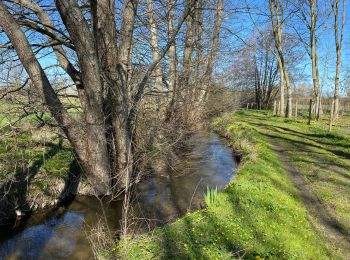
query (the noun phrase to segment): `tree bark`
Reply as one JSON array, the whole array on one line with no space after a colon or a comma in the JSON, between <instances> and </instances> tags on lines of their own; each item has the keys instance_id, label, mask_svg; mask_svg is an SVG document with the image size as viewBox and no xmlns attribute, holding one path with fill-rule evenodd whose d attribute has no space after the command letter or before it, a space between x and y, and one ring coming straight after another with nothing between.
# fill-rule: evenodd
<instances>
[{"instance_id":1,"label":"tree bark","mask_svg":"<svg viewBox=\"0 0 350 260\"><path fill-rule=\"evenodd\" d=\"M310 36L311 62L312 60L312 75L315 97L315 116L316 120L319 120L320 116L320 93L321 95L320 86L319 74L318 63L318 57L317 50L316 37L317 15L316 11L317 5L317 0L316 1L312 0L309 0L310 13L311 23L309 26Z\"/></svg>"},{"instance_id":2,"label":"tree bark","mask_svg":"<svg viewBox=\"0 0 350 260\"><path fill-rule=\"evenodd\" d=\"M171 118L174 111L175 101L177 98L178 91L177 84L177 59L176 46L175 42L172 42L169 48L169 85L170 101L167 110L167 114L166 118L167 122ZM175 0L168 0L168 41L173 37L174 33L174 14Z\"/></svg>"},{"instance_id":3,"label":"tree bark","mask_svg":"<svg viewBox=\"0 0 350 260\"><path fill-rule=\"evenodd\" d=\"M204 93L203 97L200 99L205 99L208 93L209 88L212 83L213 68L216 60L216 57L218 52L220 35L221 27L223 16L223 7L224 1L222 0L218 0L217 4L215 17L214 24L214 29L213 33L212 44L208 60L204 78L206 86L205 85Z\"/></svg>"},{"instance_id":4,"label":"tree bark","mask_svg":"<svg viewBox=\"0 0 350 260\"><path fill-rule=\"evenodd\" d=\"M133 34L137 4L138 4L136 0L126 0L124 6L119 48L118 53L119 53L117 69L118 69L119 80L117 92L115 96L115 101L116 105L113 111L113 127L116 134L115 143L117 155L117 160L116 164L118 176L117 177L117 183L123 187L128 187L131 181L131 176L134 172L134 159L133 155L134 147L133 149L135 121L129 119L131 110L133 105L131 99L132 99L133 91L129 85L129 83L132 67L132 62Z\"/></svg>"},{"instance_id":5,"label":"tree bark","mask_svg":"<svg viewBox=\"0 0 350 260\"><path fill-rule=\"evenodd\" d=\"M105 120L103 110L103 85L101 81L101 69L99 63L98 54L95 50L94 38L82 13L77 3L73 0L57 0L56 5L62 19L68 31L75 46L78 59L81 70L82 80L86 97L86 105L84 111L84 117L86 132L86 163L87 167L84 167L85 172L89 175L95 176L96 175L100 176L100 184L93 183L93 187L103 187L97 192L100 194L111 194L110 186L111 177L110 172L110 163L107 148L107 142L105 134Z\"/></svg>"},{"instance_id":6,"label":"tree bark","mask_svg":"<svg viewBox=\"0 0 350 260\"><path fill-rule=\"evenodd\" d=\"M78 88L79 96L83 108L81 121L74 121L65 109L34 53L28 40L15 18L15 11L8 9L4 2L0 0L0 26L7 35L34 86L58 124L69 140L83 167L85 174L98 196L112 193L112 185L116 185L119 192L121 187L127 189L131 183L134 171L135 131L139 105L144 95L147 82L156 69L160 62L171 48L175 46L175 39L187 17L193 11L192 0L178 19L176 28L173 28L166 45L158 54L148 68L138 84L134 84L135 88L131 89L129 82L132 68L132 59L133 35L137 4L137 0L126 0L122 15L121 33L117 35L115 11L115 0L91 1L91 16L85 16L76 0L55 0L58 13L64 24L64 28L70 35L69 44L76 55L79 71L72 65L67 54L62 46L64 42L56 37L58 33L49 17L35 2L14 0L37 15L40 20L34 30L40 29L40 33L60 43L52 47L61 66L72 79ZM176 74L176 62L173 68Z\"/></svg>"},{"instance_id":7,"label":"tree bark","mask_svg":"<svg viewBox=\"0 0 350 260\"><path fill-rule=\"evenodd\" d=\"M291 119L292 115L292 91L289 79L289 74L285 62L282 46L282 31L284 16L284 7L276 0L269 0L270 17L272 26L274 41L278 56L279 70L280 70L281 102L280 101L281 108L281 112L284 111L284 91L281 90L285 87L282 87L284 81L287 91L287 105L285 111L285 116ZM283 80L281 80L282 76Z\"/></svg>"},{"instance_id":8,"label":"tree bark","mask_svg":"<svg viewBox=\"0 0 350 260\"><path fill-rule=\"evenodd\" d=\"M147 0L147 4L148 18L150 30L151 37L150 41L153 61L155 61L159 59L158 43L158 35L156 23L154 19L153 2L152 0ZM157 65L154 70L155 86L158 92L158 103L159 117L163 119L163 118L165 114L165 108L163 82L162 78L163 75L160 64L157 64Z\"/></svg>"},{"instance_id":9,"label":"tree bark","mask_svg":"<svg viewBox=\"0 0 350 260\"><path fill-rule=\"evenodd\" d=\"M335 79L334 100L333 119L337 119L339 115L339 95L340 81L341 63L342 49L344 33L345 18L346 12L347 0L343 0L341 19L340 32L339 31L339 7L341 0L334 0L334 4L332 4L332 7L334 15L334 29L335 35L336 57L336 72Z\"/></svg>"}]
</instances>

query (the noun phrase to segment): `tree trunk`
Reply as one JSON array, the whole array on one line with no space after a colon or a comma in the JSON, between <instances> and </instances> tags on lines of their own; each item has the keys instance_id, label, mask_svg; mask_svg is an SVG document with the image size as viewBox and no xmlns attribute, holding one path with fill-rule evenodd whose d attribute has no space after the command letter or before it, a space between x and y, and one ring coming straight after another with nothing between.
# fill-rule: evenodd
<instances>
[{"instance_id":1,"label":"tree trunk","mask_svg":"<svg viewBox=\"0 0 350 260\"><path fill-rule=\"evenodd\" d=\"M285 93L284 94L285 88L284 75L283 70L283 66L281 61L279 57L278 58L278 64L280 75L280 94L279 111L278 116L285 116L285 107L284 103L285 103L284 99Z\"/></svg>"},{"instance_id":2,"label":"tree trunk","mask_svg":"<svg viewBox=\"0 0 350 260\"><path fill-rule=\"evenodd\" d=\"M200 101L204 101L206 98L208 93L209 87L212 83L213 68L216 60L217 52L218 52L220 35L221 27L223 16L222 18L223 12L223 0L218 0L217 4L215 17L214 24L214 29L213 33L212 44L208 60L207 66L204 77L204 82L205 86L204 90L203 95L201 95Z\"/></svg>"},{"instance_id":3,"label":"tree trunk","mask_svg":"<svg viewBox=\"0 0 350 260\"><path fill-rule=\"evenodd\" d=\"M309 0L310 12L311 23L309 28L310 34L311 62L312 60L312 76L314 89L315 97L315 116L316 120L319 120L320 116L320 93L321 95L320 86L319 75L318 62L318 58L316 40L316 29L317 17L315 7L316 4L317 6L317 0L316 2L313 0Z\"/></svg>"},{"instance_id":4,"label":"tree trunk","mask_svg":"<svg viewBox=\"0 0 350 260\"><path fill-rule=\"evenodd\" d=\"M176 45L174 41L170 46L169 49L169 94L170 92L169 104L167 110L167 116L166 120L170 120L174 111L175 101L177 98L177 62ZM169 40L173 37L174 33L174 12L175 0L168 0L168 40Z\"/></svg>"},{"instance_id":5,"label":"tree trunk","mask_svg":"<svg viewBox=\"0 0 350 260\"><path fill-rule=\"evenodd\" d=\"M342 48L344 33L345 18L346 12L347 0L343 0L341 19L341 24L340 31L339 33L339 7L341 0L334 0L334 4L332 6L333 11L334 15L334 27L335 35L336 57L336 72L335 79L334 100L333 119L337 119L339 115L339 94L340 80L341 64ZM340 36L339 35L340 32Z\"/></svg>"},{"instance_id":6,"label":"tree trunk","mask_svg":"<svg viewBox=\"0 0 350 260\"><path fill-rule=\"evenodd\" d=\"M98 77L87 77L92 82L83 82L86 89L86 95L88 103L85 109L85 114L86 128L81 130L76 127L74 121L71 119L58 98L44 72L34 54L27 39L22 31L5 6L0 1L0 25L4 30L10 39L23 65L31 79L35 87L41 95L53 116L59 124L69 140L72 144L81 162L89 181L98 195L110 193L110 184L109 163L107 153L105 136L100 132L104 133L104 122L101 98L89 89L93 83L96 88L101 87ZM91 62L96 58L94 53L92 52L81 65L88 71L94 69ZM67 23L70 23L70 18L65 17ZM80 31L75 37L81 37ZM74 13L74 5L71 12ZM78 59L82 58L78 54ZM79 50L84 52L83 48ZM95 71L99 75L99 71Z\"/></svg>"},{"instance_id":7,"label":"tree trunk","mask_svg":"<svg viewBox=\"0 0 350 260\"><path fill-rule=\"evenodd\" d=\"M194 40L194 34L193 17L190 16L186 21L186 27L185 46L183 52L183 67L181 77L181 88L187 88L189 83L191 71L191 66L193 50ZM192 4L192 0L185 0L185 3L187 7L191 6Z\"/></svg>"},{"instance_id":8,"label":"tree trunk","mask_svg":"<svg viewBox=\"0 0 350 260\"><path fill-rule=\"evenodd\" d=\"M148 18L151 36L151 41L150 39L153 62L159 59L158 44L158 34L156 24L154 20L153 1L151 0L147 0L147 4ZM164 117L165 111L164 93L162 76L162 72L160 64L157 64L157 65L154 70L155 86L158 92L158 103L159 117L162 118Z\"/></svg>"},{"instance_id":9,"label":"tree trunk","mask_svg":"<svg viewBox=\"0 0 350 260\"><path fill-rule=\"evenodd\" d=\"M291 86L289 80L289 76L288 71L286 67L282 46L282 24L284 17L284 6L276 0L269 0L270 17L271 21L275 47L277 51L278 58L278 62L280 74L280 82L281 90L280 88L281 100L280 104L281 106L281 112L284 111L284 83L287 90L287 104L285 112L285 117L292 118L292 91Z\"/></svg>"},{"instance_id":10,"label":"tree trunk","mask_svg":"<svg viewBox=\"0 0 350 260\"><path fill-rule=\"evenodd\" d=\"M115 0L91 1L91 15L88 22L76 0L59 0L55 1L59 17L63 22L62 28L69 34L69 40L59 40L60 29L55 30L49 16L34 2L27 0L14 0L14 2L34 12L40 20L36 28L48 39L60 65L72 79L78 89L79 98L83 108L81 114L83 118L78 121L74 120L63 105L34 53L26 36L22 31L15 17L16 13L12 8L10 13L4 2L0 0L0 27L6 33L22 64L29 76L36 91L41 97L55 120L64 133L71 144L83 168L88 180L98 196L112 193L112 185L117 187L118 191L122 188L128 188L131 182L134 167L135 127L139 105L144 94L146 84L171 46L175 46L175 38L192 9L192 4L188 5L177 21L177 25L166 45L150 65L139 84L134 84L136 89L131 89L129 82L132 66L131 58L134 26L137 0L126 0L122 15L122 22L119 38L116 33ZM78 70L69 61L68 56L63 45L69 46L75 53Z\"/></svg>"},{"instance_id":11,"label":"tree trunk","mask_svg":"<svg viewBox=\"0 0 350 260\"><path fill-rule=\"evenodd\" d=\"M114 99L115 106L112 112L113 118L112 123L115 134L116 160L116 166L115 164L117 174L115 183L118 183L121 188L125 188L127 189L131 182L132 175L134 172L134 155L133 150L135 120L129 120L130 112L129 112L133 105L129 100L133 97L133 90L129 84L132 67L132 62L133 34L137 5L137 1L131 0L126 0L124 3L120 41L118 52L119 56L117 65L118 77L117 91L115 92Z\"/></svg>"},{"instance_id":12,"label":"tree trunk","mask_svg":"<svg viewBox=\"0 0 350 260\"><path fill-rule=\"evenodd\" d=\"M286 113L286 117L288 118L292 118L292 90L291 85L289 81L289 77L288 72L286 66L283 66L284 70L285 78L287 93L287 100Z\"/></svg>"}]
</instances>

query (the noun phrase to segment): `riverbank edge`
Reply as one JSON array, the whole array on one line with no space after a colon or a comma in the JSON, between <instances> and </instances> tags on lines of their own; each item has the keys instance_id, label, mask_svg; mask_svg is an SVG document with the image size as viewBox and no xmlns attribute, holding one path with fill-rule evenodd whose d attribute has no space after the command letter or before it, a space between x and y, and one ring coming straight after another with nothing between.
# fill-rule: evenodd
<instances>
[{"instance_id":1,"label":"riverbank edge","mask_svg":"<svg viewBox=\"0 0 350 260\"><path fill-rule=\"evenodd\" d=\"M240 117L245 116L244 112L238 112L234 114L228 114L213 120L212 128L228 140L231 147L241 157L241 163L237 171L237 177L229 183L222 192L218 192L217 196L207 208L187 214L173 223L143 235L131 236L123 239L111 249L101 248L100 253L105 258L112 258L116 255L127 259L165 259L184 258L189 259L202 258L206 259L261 258L267 257L278 258L327 259L329 254L324 245L309 223L306 212L302 205L297 191L290 181L280 162L268 143L253 127L241 121Z\"/></svg>"}]
</instances>

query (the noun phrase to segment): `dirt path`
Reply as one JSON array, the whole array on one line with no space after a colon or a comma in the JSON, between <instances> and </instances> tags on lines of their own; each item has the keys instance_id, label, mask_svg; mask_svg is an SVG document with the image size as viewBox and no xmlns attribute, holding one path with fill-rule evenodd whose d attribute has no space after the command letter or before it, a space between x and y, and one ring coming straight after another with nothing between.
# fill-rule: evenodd
<instances>
[{"instance_id":1,"label":"dirt path","mask_svg":"<svg viewBox=\"0 0 350 260\"><path fill-rule=\"evenodd\" d=\"M328 243L333 249L332 251L338 252L337 257L344 259L350 259L350 235L332 215L332 213L325 207L308 187L306 180L292 164L292 163L285 151L287 148L282 145L271 137L268 139L273 149L278 155L280 160L283 164L284 169L287 171L290 178L298 190L305 207L309 214L309 220L317 231Z\"/></svg>"}]
</instances>

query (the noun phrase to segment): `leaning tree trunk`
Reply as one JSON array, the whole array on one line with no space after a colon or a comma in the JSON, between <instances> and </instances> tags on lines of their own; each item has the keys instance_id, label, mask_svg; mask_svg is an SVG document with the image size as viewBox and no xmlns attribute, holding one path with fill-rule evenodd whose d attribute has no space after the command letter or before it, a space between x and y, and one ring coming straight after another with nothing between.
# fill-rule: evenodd
<instances>
[{"instance_id":1,"label":"leaning tree trunk","mask_svg":"<svg viewBox=\"0 0 350 260\"><path fill-rule=\"evenodd\" d=\"M55 4L59 15L70 37L69 45L76 55L79 72L69 61L68 56L62 47L65 43L56 39L59 33L54 28L49 16L34 2L27 0L13 0L17 4L21 5L38 16L40 26L34 23L30 23L43 35L54 41L53 49L60 67L71 77L78 90L78 95L82 105L82 115L80 121L74 120L69 114L56 93L33 51L29 42L14 15L8 9L4 2L0 0L0 27L7 35L23 66L31 79L32 84L72 146L87 176L88 180L98 196L112 193L112 184L116 184L118 190L128 187L132 178L134 163L134 152L135 142L134 138L135 124L139 106L145 91L146 84L161 60L166 54L170 47L175 44L175 38L188 16L193 10L192 5L188 5L179 18L176 27L166 45L155 60L150 65L139 84L132 90L129 83L131 64L133 33L137 5L137 0L126 0L118 45L117 40L115 20L115 0L105 0L93 1L91 5L91 24L86 20L81 8L76 0L56 0Z\"/></svg>"},{"instance_id":2,"label":"leaning tree trunk","mask_svg":"<svg viewBox=\"0 0 350 260\"><path fill-rule=\"evenodd\" d=\"M6 33L14 47L21 62L32 81L34 86L40 94L53 116L71 143L78 156L87 175L89 181L94 188L97 194L110 194L110 186L109 163L107 153L105 136L100 134L104 132L104 122L101 97L92 89L96 87L98 91L101 86L99 78L99 72L94 65L96 61L96 54L93 52L86 52L86 50L92 42L85 24L76 33L72 38L76 37L81 39L84 44L78 45L79 52L85 52L84 60L81 64L84 72L82 81L86 92L86 97L87 103L85 107L85 115L84 119L86 127L81 130L76 122L69 116L59 99L42 68L35 56L26 37L15 20L9 12L4 4L0 1L0 25ZM77 14L74 4L70 9L70 15L67 15L66 8L58 3L62 10L64 20L67 24L71 24L71 15L79 18L79 11ZM78 59L81 60L82 56L78 54ZM73 30L69 33L73 34ZM82 37L85 32L87 34Z\"/></svg>"}]
</instances>

